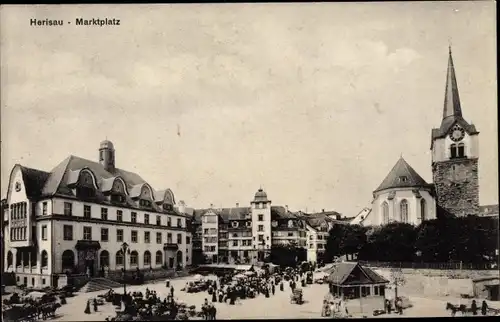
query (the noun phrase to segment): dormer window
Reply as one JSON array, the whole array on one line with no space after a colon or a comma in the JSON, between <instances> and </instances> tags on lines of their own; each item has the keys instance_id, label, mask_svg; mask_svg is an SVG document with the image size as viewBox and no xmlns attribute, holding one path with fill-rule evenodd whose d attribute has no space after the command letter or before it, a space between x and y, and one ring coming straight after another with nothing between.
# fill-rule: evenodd
<instances>
[{"instance_id":1,"label":"dormer window","mask_svg":"<svg viewBox=\"0 0 500 322\"><path fill-rule=\"evenodd\" d=\"M252 222L251 221L247 221L246 224L246 225L249 229L252 225Z\"/></svg>"},{"instance_id":2,"label":"dormer window","mask_svg":"<svg viewBox=\"0 0 500 322\"><path fill-rule=\"evenodd\" d=\"M293 220L289 220L288 222L288 226L289 228L293 228L294 227L294 223Z\"/></svg>"},{"instance_id":3,"label":"dormer window","mask_svg":"<svg viewBox=\"0 0 500 322\"><path fill-rule=\"evenodd\" d=\"M140 199L139 201L139 205L142 207L151 207L152 204L150 200L148 200Z\"/></svg>"},{"instance_id":4,"label":"dormer window","mask_svg":"<svg viewBox=\"0 0 500 322\"><path fill-rule=\"evenodd\" d=\"M234 221L233 220L232 225L233 228L237 228L239 225L240 224L236 221Z\"/></svg>"},{"instance_id":5,"label":"dormer window","mask_svg":"<svg viewBox=\"0 0 500 322\"><path fill-rule=\"evenodd\" d=\"M125 201L125 197L122 195L116 194L112 194L111 197L111 201L114 202L119 203L123 203Z\"/></svg>"},{"instance_id":6,"label":"dormer window","mask_svg":"<svg viewBox=\"0 0 500 322\"><path fill-rule=\"evenodd\" d=\"M405 183L408 182L408 177L406 176L400 176L399 178L399 182L401 183Z\"/></svg>"},{"instance_id":7,"label":"dormer window","mask_svg":"<svg viewBox=\"0 0 500 322\"><path fill-rule=\"evenodd\" d=\"M171 204L163 204L163 207L164 211L172 211L173 208Z\"/></svg>"}]
</instances>

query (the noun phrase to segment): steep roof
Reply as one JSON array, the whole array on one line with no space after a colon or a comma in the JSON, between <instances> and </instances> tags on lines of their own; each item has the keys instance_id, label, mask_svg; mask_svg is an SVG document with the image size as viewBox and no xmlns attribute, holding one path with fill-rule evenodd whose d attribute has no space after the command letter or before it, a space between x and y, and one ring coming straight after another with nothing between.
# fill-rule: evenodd
<instances>
[{"instance_id":1,"label":"steep roof","mask_svg":"<svg viewBox=\"0 0 500 322\"><path fill-rule=\"evenodd\" d=\"M251 214L251 207L235 207L231 208L213 208L199 209L195 209L193 215L194 220L201 223L201 218L204 214L210 210L219 215L223 221L236 220L241 220L246 219L246 215ZM273 219L298 219L299 217L295 214L289 211L287 211L285 207L279 206L271 206L271 215Z\"/></svg>"},{"instance_id":2,"label":"steep roof","mask_svg":"<svg viewBox=\"0 0 500 322\"><path fill-rule=\"evenodd\" d=\"M431 150L434 139L445 137L448 133L452 126L456 124L460 125L469 135L477 134L479 133L476 129L474 125L470 124L463 118L461 105L455 70L452 57L451 46L449 52L444 101L443 112L443 118L440 127L432 130L431 135Z\"/></svg>"},{"instance_id":3,"label":"steep roof","mask_svg":"<svg viewBox=\"0 0 500 322\"><path fill-rule=\"evenodd\" d=\"M50 175L50 173L43 171L22 166L20 166L21 171L23 179L25 185L26 193L28 198L32 198L40 196L42 189Z\"/></svg>"},{"instance_id":4,"label":"steep roof","mask_svg":"<svg viewBox=\"0 0 500 322\"><path fill-rule=\"evenodd\" d=\"M115 168L113 172L109 172L99 163L71 155L65 159L49 172L34 169L21 166L20 167L26 187L26 191L29 198L49 197L58 195L63 196L75 197L71 185L77 182L80 171L85 168L91 171L94 175L98 189L96 199L102 201L106 201L103 192L111 190L114 178L120 177L124 182L128 191L131 192L147 182L135 173L121 169ZM157 197L163 197L168 193L167 199L173 201L173 195L169 189L161 192L152 191L154 200L158 201ZM134 208L135 204L128 195L125 202L130 206ZM154 203L153 208L158 208Z\"/></svg>"},{"instance_id":5,"label":"steep roof","mask_svg":"<svg viewBox=\"0 0 500 322\"><path fill-rule=\"evenodd\" d=\"M346 283L348 279L357 267L361 273L364 273L369 280L374 284L385 283L390 283L387 280L369 268L361 266L358 262L342 262L334 265L335 268L328 278L329 281L333 282L338 285L347 284L350 283Z\"/></svg>"},{"instance_id":6,"label":"steep roof","mask_svg":"<svg viewBox=\"0 0 500 322\"><path fill-rule=\"evenodd\" d=\"M400 158L382 182L379 186L374 192L392 188L403 187L430 187L423 178L401 157ZM403 180L403 176L405 179Z\"/></svg>"}]
</instances>

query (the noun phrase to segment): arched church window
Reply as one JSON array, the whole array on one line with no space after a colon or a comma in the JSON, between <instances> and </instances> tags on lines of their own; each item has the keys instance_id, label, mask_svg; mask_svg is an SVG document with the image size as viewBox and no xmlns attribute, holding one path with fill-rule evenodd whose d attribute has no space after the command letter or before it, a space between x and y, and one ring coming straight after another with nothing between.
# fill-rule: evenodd
<instances>
[{"instance_id":1,"label":"arched church window","mask_svg":"<svg viewBox=\"0 0 500 322\"><path fill-rule=\"evenodd\" d=\"M403 199L400 204L400 214L401 222L406 223L408 223L408 203L406 199Z\"/></svg>"},{"instance_id":2,"label":"arched church window","mask_svg":"<svg viewBox=\"0 0 500 322\"><path fill-rule=\"evenodd\" d=\"M450 158L456 158L457 156L457 145L455 144L451 144L450 147Z\"/></svg>"},{"instance_id":3,"label":"arched church window","mask_svg":"<svg viewBox=\"0 0 500 322\"><path fill-rule=\"evenodd\" d=\"M383 224L388 224L389 222L389 206L387 202L385 200L382 205L382 214Z\"/></svg>"},{"instance_id":4,"label":"arched church window","mask_svg":"<svg viewBox=\"0 0 500 322\"><path fill-rule=\"evenodd\" d=\"M422 222L426 220L427 214L427 207L425 199L422 198L420 201L420 219Z\"/></svg>"},{"instance_id":5,"label":"arched church window","mask_svg":"<svg viewBox=\"0 0 500 322\"><path fill-rule=\"evenodd\" d=\"M465 147L464 143L459 143L458 146L457 153L457 157L465 157Z\"/></svg>"}]
</instances>

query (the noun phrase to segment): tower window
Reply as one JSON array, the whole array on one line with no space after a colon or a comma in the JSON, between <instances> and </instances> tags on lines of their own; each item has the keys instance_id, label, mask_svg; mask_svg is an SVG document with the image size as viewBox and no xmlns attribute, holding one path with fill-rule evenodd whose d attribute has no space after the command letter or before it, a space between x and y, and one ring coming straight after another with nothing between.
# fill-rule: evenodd
<instances>
[{"instance_id":1,"label":"tower window","mask_svg":"<svg viewBox=\"0 0 500 322\"><path fill-rule=\"evenodd\" d=\"M457 156L457 145L455 144L451 144L450 147L450 158L456 158Z\"/></svg>"},{"instance_id":2,"label":"tower window","mask_svg":"<svg viewBox=\"0 0 500 322\"><path fill-rule=\"evenodd\" d=\"M458 145L454 144L451 144L450 147L450 158L461 158L465 157L465 147L464 143L459 143Z\"/></svg>"},{"instance_id":3,"label":"tower window","mask_svg":"<svg viewBox=\"0 0 500 322\"><path fill-rule=\"evenodd\" d=\"M465 157L465 147L463 143L460 143L458 146L457 153L458 155L456 156L461 157Z\"/></svg>"}]
</instances>

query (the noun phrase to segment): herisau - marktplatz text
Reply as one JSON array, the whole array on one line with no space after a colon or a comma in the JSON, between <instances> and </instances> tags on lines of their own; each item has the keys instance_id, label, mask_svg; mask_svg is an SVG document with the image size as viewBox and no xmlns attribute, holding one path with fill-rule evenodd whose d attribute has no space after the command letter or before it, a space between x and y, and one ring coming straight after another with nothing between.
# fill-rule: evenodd
<instances>
[{"instance_id":1,"label":"herisau - marktplatz text","mask_svg":"<svg viewBox=\"0 0 500 322\"><path fill-rule=\"evenodd\" d=\"M101 27L106 26L120 26L120 19L115 19L105 18L103 19L99 18L87 19L79 18L75 18L75 22L77 26L97 26ZM30 19L30 26L62 26L65 24L64 20L38 19ZM70 20L66 24L71 25Z\"/></svg>"},{"instance_id":2,"label":"herisau - marktplatz text","mask_svg":"<svg viewBox=\"0 0 500 322\"><path fill-rule=\"evenodd\" d=\"M76 25L79 26L100 26L100 27L112 25L117 26L121 25L120 24L120 19L107 19L109 18L102 19L98 18L90 19L77 18L76 21Z\"/></svg>"}]
</instances>

